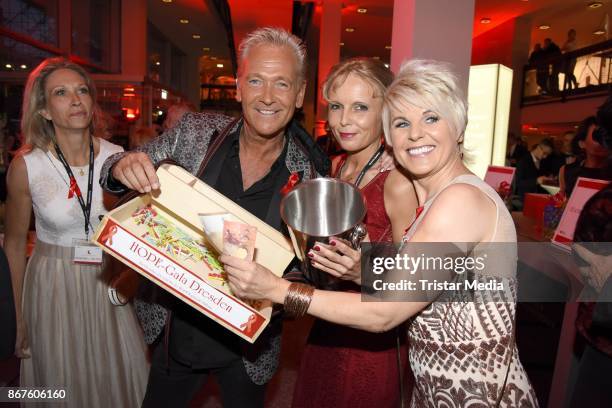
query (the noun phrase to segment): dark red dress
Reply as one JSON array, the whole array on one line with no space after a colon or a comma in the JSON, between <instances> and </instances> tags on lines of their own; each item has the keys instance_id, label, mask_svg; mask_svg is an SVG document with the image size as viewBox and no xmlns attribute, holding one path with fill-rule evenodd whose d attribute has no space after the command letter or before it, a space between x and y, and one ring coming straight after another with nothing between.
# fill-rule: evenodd
<instances>
[{"instance_id":1,"label":"dark red dress","mask_svg":"<svg viewBox=\"0 0 612 408\"><path fill-rule=\"evenodd\" d=\"M354 408L359 407L398 407L400 398L400 387L397 350L397 337L399 332L401 347L401 373L405 373L406 363L406 353L405 330L403 326L384 333L372 333L331 323L317 319L314 323L302 356L293 401L293 408L312 407ZM366 200L368 208L365 223L372 242L392 242L391 224L384 207L384 184L389 172L384 172L379 174L365 186L361 190ZM350 291L360 291L359 286L348 281L345 290Z\"/></svg>"}]
</instances>

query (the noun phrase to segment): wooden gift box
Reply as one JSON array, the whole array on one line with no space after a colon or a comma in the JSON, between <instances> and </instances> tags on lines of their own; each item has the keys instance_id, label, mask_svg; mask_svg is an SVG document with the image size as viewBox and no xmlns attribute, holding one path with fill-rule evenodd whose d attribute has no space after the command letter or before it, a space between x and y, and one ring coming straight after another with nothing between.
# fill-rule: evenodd
<instances>
[{"instance_id":1,"label":"wooden gift box","mask_svg":"<svg viewBox=\"0 0 612 408\"><path fill-rule=\"evenodd\" d=\"M290 241L278 231L271 227L180 167L164 164L157 171L161 187L159 192L140 195L108 213L103 219L92 240L106 252L249 342L254 342L269 322L272 310L272 303L262 301L250 302L239 299L232 294L226 280L222 265L217 260L218 255L205 234L200 223L199 214L216 214L228 212L232 218L257 228L254 260L280 277L293 258L294 254Z\"/></svg>"}]
</instances>

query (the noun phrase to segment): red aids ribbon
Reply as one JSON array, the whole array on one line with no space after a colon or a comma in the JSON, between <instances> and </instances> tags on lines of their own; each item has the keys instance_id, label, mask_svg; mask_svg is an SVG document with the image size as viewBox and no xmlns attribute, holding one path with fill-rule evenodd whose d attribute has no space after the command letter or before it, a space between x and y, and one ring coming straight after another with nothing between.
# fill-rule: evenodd
<instances>
[{"instance_id":1,"label":"red aids ribbon","mask_svg":"<svg viewBox=\"0 0 612 408\"><path fill-rule=\"evenodd\" d=\"M255 322L256 322L256 318L255 314L251 314L249 317L247 322L240 325L240 329L242 329L244 333L250 335L252 331L252 327Z\"/></svg>"},{"instance_id":2,"label":"red aids ribbon","mask_svg":"<svg viewBox=\"0 0 612 408\"><path fill-rule=\"evenodd\" d=\"M282 187L281 191L281 195L285 195L290 192L293 188L300 180L299 181L299 176L297 172L293 172L288 179L287 183Z\"/></svg>"},{"instance_id":3,"label":"red aids ribbon","mask_svg":"<svg viewBox=\"0 0 612 408\"><path fill-rule=\"evenodd\" d=\"M68 199L72 199L75 194L77 197L81 197L81 192L79 187L74 177L70 177L70 182L68 195Z\"/></svg>"},{"instance_id":4,"label":"red aids ribbon","mask_svg":"<svg viewBox=\"0 0 612 408\"><path fill-rule=\"evenodd\" d=\"M113 226L109 228L108 232L103 236L99 240L104 243L106 245L112 245L113 243L112 238L117 232L117 226L113 225Z\"/></svg>"}]
</instances>

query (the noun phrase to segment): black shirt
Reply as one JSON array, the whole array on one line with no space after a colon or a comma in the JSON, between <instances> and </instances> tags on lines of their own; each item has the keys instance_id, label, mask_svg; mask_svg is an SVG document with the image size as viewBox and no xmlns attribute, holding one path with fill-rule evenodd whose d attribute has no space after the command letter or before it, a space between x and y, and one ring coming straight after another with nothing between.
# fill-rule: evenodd
<instances>
[{"instance_id":1,"label":"black shirt","mask_svg":"<svg viewBox=\"0 0 612 408\"><path fill-rule=\"evenodd\" d=\"M566 165L564 175L566 196L569 197L572 193L576 183L579 177L583 177L588 178L604 180L612 180L612 175L609 168L592 168L584 167L582 162L577 161L569 165Z\"/></svg>"},{"instance_id":2,"label":"black shirt","mask_svg":"<svg viewBox=\"0 0 612 408\"><path fill-rule=\"evenodd\" d=\"M175 360L194 368L208 368L224 366L241 357L241 346L246 343L236 335L185 303L178 302L173 309L173 316L169 341L169 352ZM288 180L290 174L285 164L287 152L287 140L282 152L272 166L269 172L245 191L243 189L241 169L239 155L239 139L240 129L227 137L211 161L218 160L223 160L222 170L214 186L215 189L260 219L265 220L269 211L272 198L279 186L283 186L285 182L279 183L279 180ZM223 152L227 152L226 157L221 157Z\"/></svg>"}]
</instances>

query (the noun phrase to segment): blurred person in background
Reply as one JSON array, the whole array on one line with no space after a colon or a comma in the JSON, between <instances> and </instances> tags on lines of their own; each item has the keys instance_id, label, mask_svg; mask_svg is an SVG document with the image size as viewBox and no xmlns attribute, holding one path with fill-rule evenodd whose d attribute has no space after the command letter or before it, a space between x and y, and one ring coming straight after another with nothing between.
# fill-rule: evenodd
<instances>
[{"instance_id":1,"label":"blurred person in background","mask_svg":"<svg viewBox=\"0 0 612 408\"><path fill-rule=\"evenodd\" d=\"M508 144L506 154L506 160L509 165L515 167L518 161L524 156L529 153L529 151L525 143L520 136L518 136L513 132L509 132L508 137Z\"/></svg>"},{"instance_id":2,"label":"blurred person in background","mask_svg":"<svg viewBox=\"0 0 612 408\"><path fill-rule=\"evenodd\" d=\"M594 138L594 133L598 126L598 120L594 115L583 120L572 142L573 148L576 154L577 159L574 163L563 166L559 172L559 180L560 190L569 198L579 177L607 180L611 180L612 176L609 165L608 158L610 151Z\"/></svg>"},{"instance_id":3,"label":"blurred person in background","mask_svg":"<svg viewBox=\"0 0 612 408\"><path fill-rule=\"evenodd\" d=\"M612 407L612 378L610 374L612 370L612 281L610 277L612 273L612 184L597 193L587 201L579 217L574 235L573 251L587 290L591 292L589 298L599 300L595 302L583 302L579 304L578 315L576 322L577 330L584 346L577 370L577 376L571 397L570 407Z\"/></svg>"},{"instance_id":4,"label":"blurred person in background","mask_svg":"<svg viewBox=\"0 0 612 408\"><path fill-rule=\"evenodd\" d=\"M525 193L547 193L540 186L547 183L551 175L545 173L540 163L553 152L554 147L551 139L543 139L527 154L517 162L515 178L515 194L518 201L514 201L514 205L519 209L522 209Z\"/></svg>"},{"instance_id":5,"label":"blurred person in background","mask_svg":"<svg viewBox=\"0 0 612 408\"><path fill-rule=\"evenodd\" d=\"M564 90L571 89L576 89L578 86L577 80L574 72L576 64L576 59L571 59L564 62ZM577 49L576 30L572 28L568 32L566 41L561 48L561 51L565 54L573 51Z\"/></svg>"},{"instance_id":6,"label":"blurred person in background","mask_svg":"<svg viewBox=\"0 0 612 408\"><path fill-rule=\"evenodd\" d=\"M174 127L181 119L185 113L190 112L197 112L195 107L191 102L183 101L172 105L168 108L166 116L162 126L162 131L165 131L169 129Z\"/></svg>"},{"instance_id":7,"label":"blurred person in background","mask_svg":"<svg viewBox=\"0 0 612 408\"><path fill-rule=\"evenodd\" d=\"M543 59L550 62L547 66L550 65L550 74L548 77L548 92L554 95L559 93L559 79L558 77L562 67L563 62L559 60L562 54L561 50L557 44L550 38L546 38L542 49Z\"/></svg>"}]
</instances>

